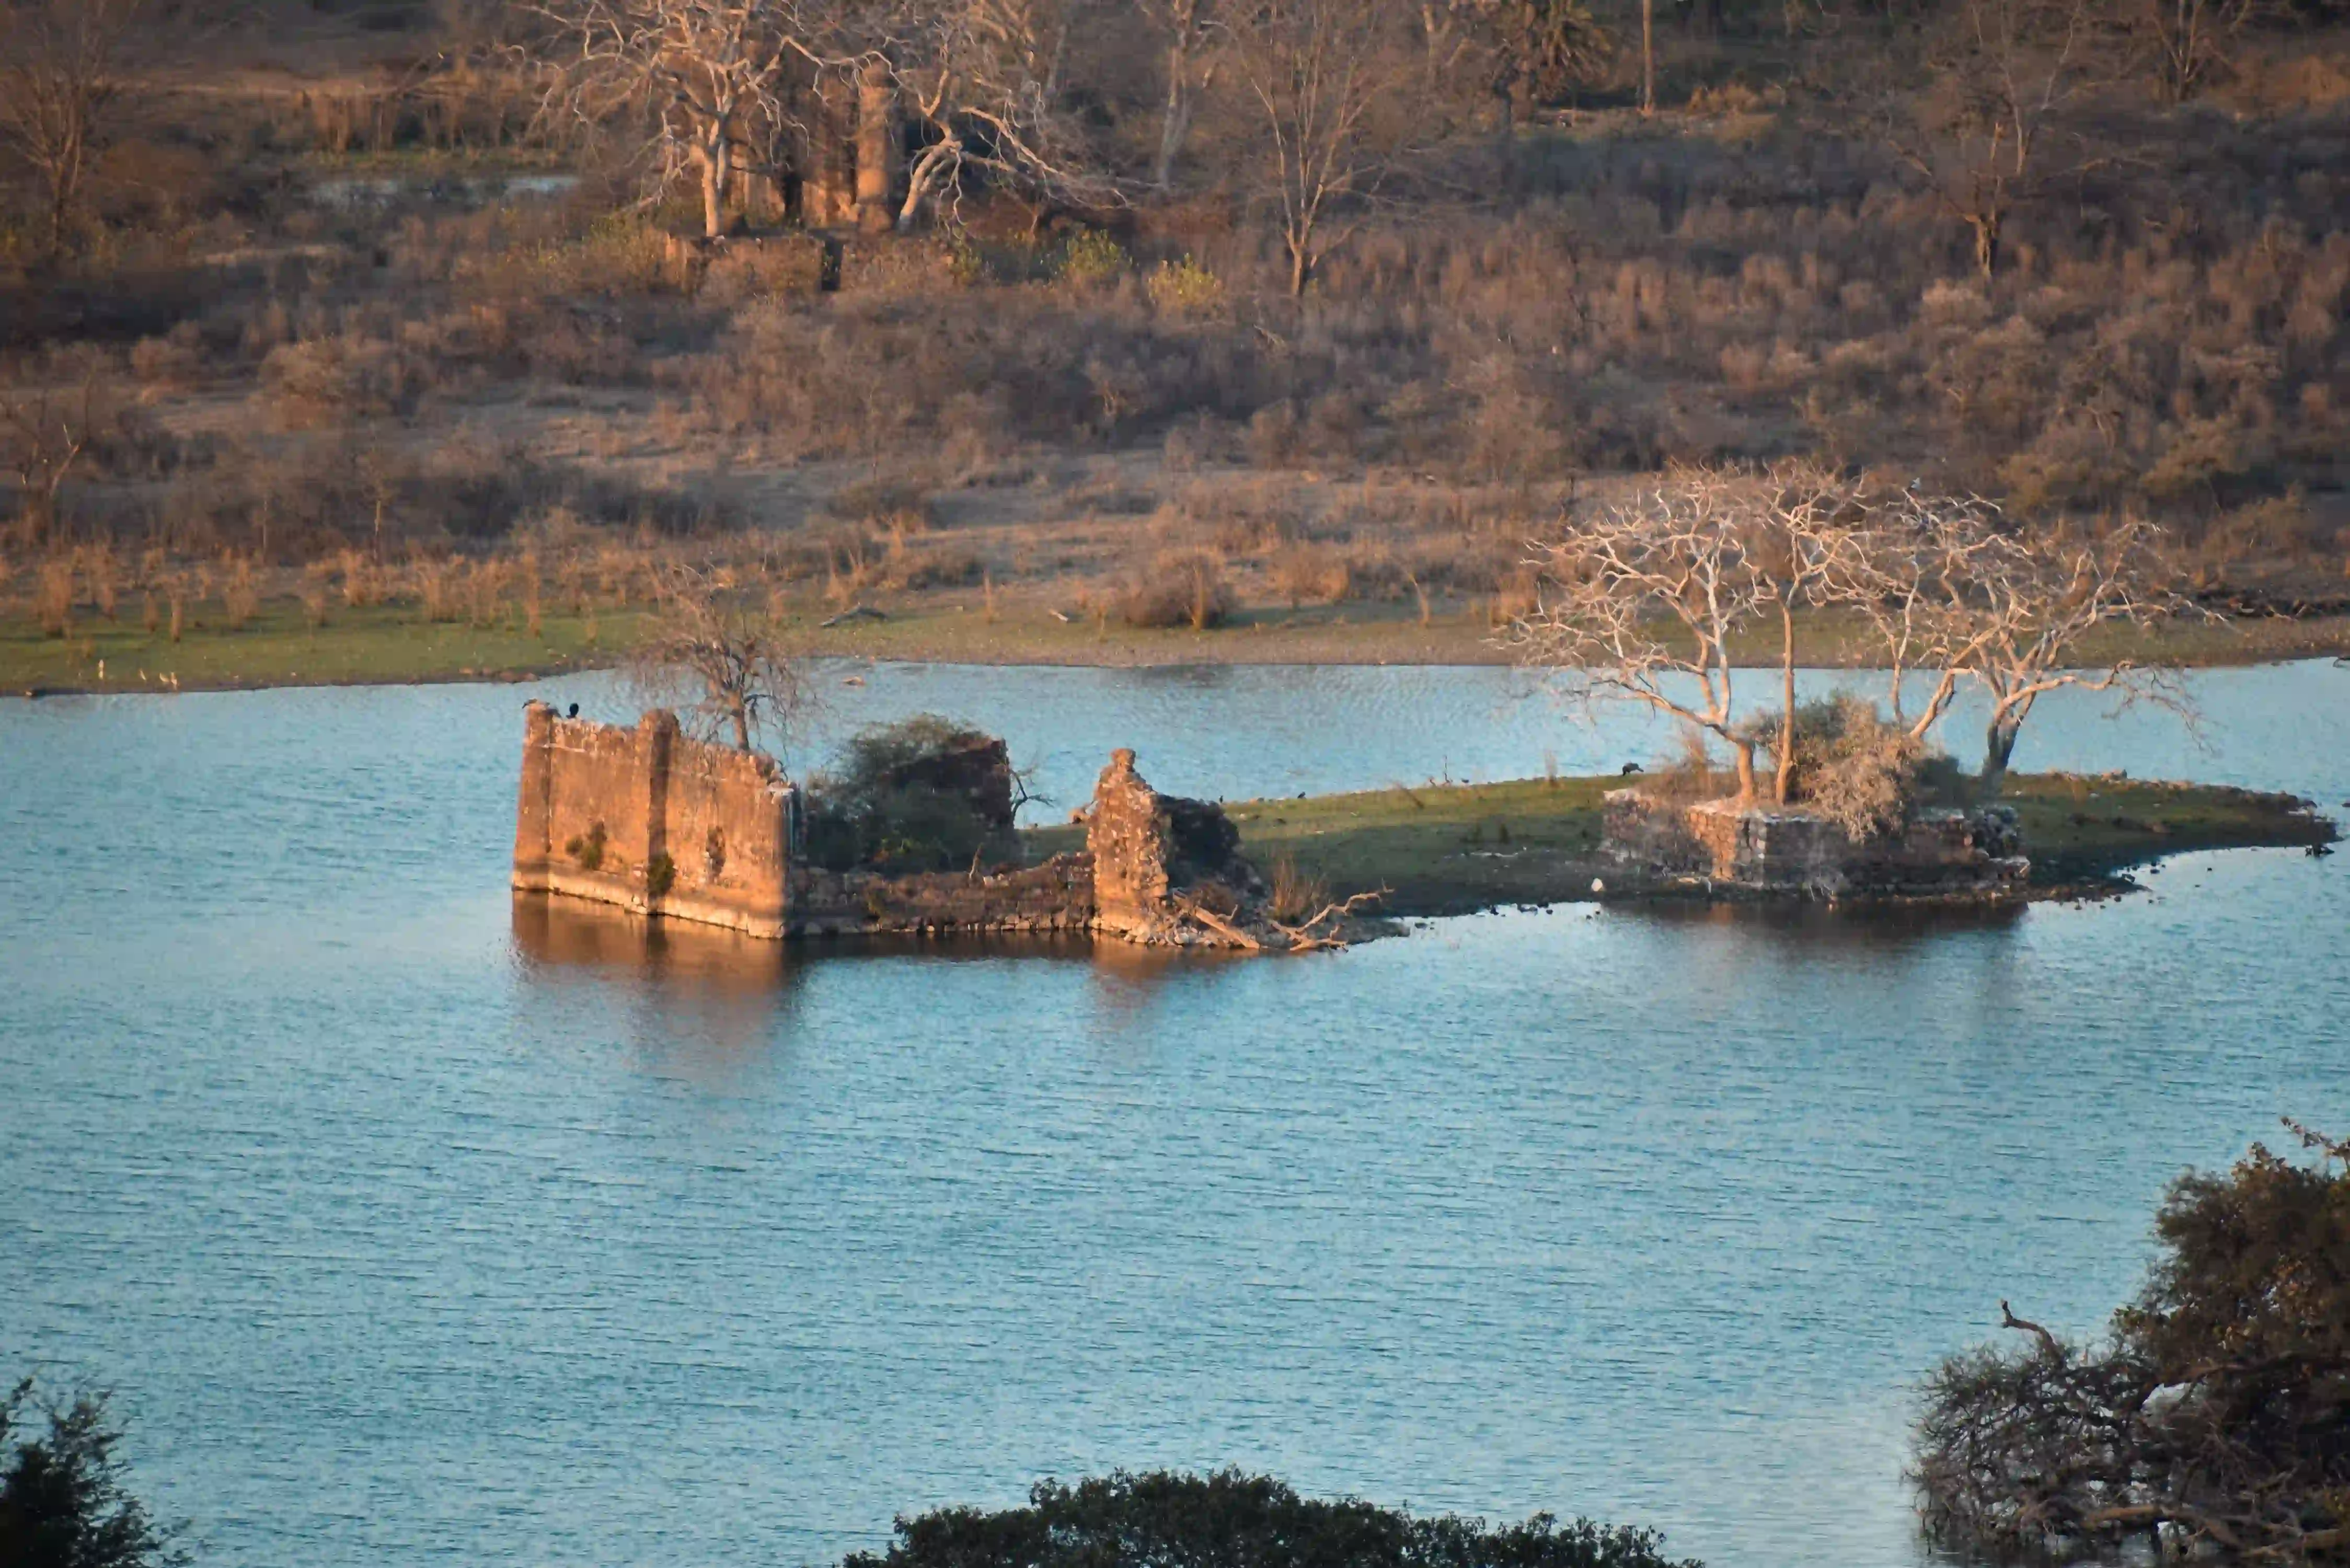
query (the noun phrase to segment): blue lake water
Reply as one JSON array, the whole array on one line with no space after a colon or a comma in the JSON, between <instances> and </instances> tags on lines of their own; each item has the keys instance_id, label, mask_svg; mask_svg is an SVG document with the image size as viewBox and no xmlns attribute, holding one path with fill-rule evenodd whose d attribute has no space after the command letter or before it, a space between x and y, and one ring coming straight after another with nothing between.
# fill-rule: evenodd
<instances>
[{"instance_id":1,"label":"blue lake water","mask_svg":"<svg viewBox=\"0 0 2350 1568\"><path fill-rule=\"evenodd\" d=\"M1578 909L1453 920L1338 955L1170 963L1126 951L947 949L824 957L512 901L504 886L522 699L534 692L622 717L609 687L588 677L535 687L420 688L0 703L0 1367L116 1386L140 1487L211 1562L247 1565L816 1563L883 1540L896 1511L1018 1499L1032 1480L1124 1467L1243 1465L1320 1490L1497 1516L1546 1509L1652 1524L1716 1565L1919 1563L1901 1463L1917 1378L1941 1355L1993 1334L1997 1304L2087 1331L2137 1282L2152 1205L2182 1166L2227 1162L2284 1114L2350 1127L2350 857L2245 851L2176 861L2120 903L1904 925ZM1659 753L1669 737L1622 715L1593 732L1487 670L1259 669L1118 671L859 666L795 761L864 720L941 710L1001 732L1065 808L1121 742L1162 788L1231 796L1589 769ZM2168 717L2057 701L2036 715L2017 763L2199 775L2350 801L2350 670L2318 662L2199 676L2210 726L2199 749Z\"/></svg>"}]
</instances>

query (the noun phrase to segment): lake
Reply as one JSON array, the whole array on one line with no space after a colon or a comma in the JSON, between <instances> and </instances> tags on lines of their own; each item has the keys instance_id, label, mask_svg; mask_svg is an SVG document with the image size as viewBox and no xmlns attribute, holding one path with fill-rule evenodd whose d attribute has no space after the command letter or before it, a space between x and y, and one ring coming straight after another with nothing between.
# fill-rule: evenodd
<instances>
[{"instance_id":1,"label":"lake","mask_svg":"<svg viewBox=\"0 0 2350 1568\"><path fill-rule=\"evenodd\" d=\"M816 1563L884 1541L896 1511L1015 1501L1038 1476L1234 1463L1320 1491L1505 1517L1544 1509L1663 1527L1676 1551L1749 1568L1921 1563L1902 1465L1918 1378L1942 1355L1996 1334L1998 1306L2086 1332L2137 1285L2163 1185L2185 1165L2227 1163L2284 1115L2350 1128L2350 857L2234 851L2174 861L2118 903L1900 922L1579 908L1446 920L1340 954L1220 962L1071 947L795 950L512 900L505 887L523 700L532 694L627 717L609 684L590 676L540 684L0 701L0 1369L117 1387L138 1487L210 1562L251 1565ZM1104 670L851 665L824 674L830 709L795 763L861 722L934 709L1003 732L1062 813L1120 743L1162 789L1227 797L1612 768L1664 751L1667 733L1619 713L1595 732L1492 670L1288 668ZM2350 670L2321 662L2198 676L2210 725L2199 748L2167 715L2051 701L2028 727L2016 763L2199 776L2350 801ZM1970 759L1980 720L1962 711L1950 742Z\"/></svg>"}]
</instances>

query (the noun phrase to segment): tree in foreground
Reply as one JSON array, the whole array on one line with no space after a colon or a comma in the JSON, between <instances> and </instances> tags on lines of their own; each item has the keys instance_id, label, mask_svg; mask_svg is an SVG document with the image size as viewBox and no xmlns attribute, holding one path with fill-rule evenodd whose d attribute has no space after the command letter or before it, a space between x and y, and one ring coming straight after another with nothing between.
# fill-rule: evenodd
<instances>
[{"instance_id":1,"label":"tree in foreground","mask_svg":"<svg viewBox=\"0 0 2350 1568\"><path fill-rule=\"evenodd\" d=\"M779 745L809 706L813 696L795 652L763 607L751 605L720 573L676 564L657 576L657 607L630 659L630 672L639 690L653 701L680 701L694 731L705 736L730 736L737 749L750 751L755 735L767 731Z\"/></svg>"},{"instance_id":2,"label":"tree in foreground","mask_svg":"<svg viewBox=\"0 0 2350 1568\"><path fill-rule=\"evenodd\" d=\"M2116 1313L2106 1343L2076 1345L2002 1307L2004 1324L2032 1336L2020 1355L1982 1348L1950 1359L1932 1376L1918 1433L1917 1480L1928 1533L1943 1544L2005 1558L2116 1552L2140 1542L2160 1553L2215 1553L2242 1561L2302 1563L2350 1563L2350 1147L2287 1122L2319 1161L2314 1166L2279 1158L2257 1144L2228 1175L2189 1173L2174 1183L2155 1224L2164 1251L2137 1301Z\"/></svg>"},{"instance_id":3,"label":"tree in foreground","mask_svg":"<svg viewBox=\"0 0 2350 1568\"><path fill-rule=\"evenodd\" d=\"M1420 1518L1353 1499L1328 1501L1304 1498L1277 1480L1226 1470L1209 1475L1119 1472L1067 1486L1048 1480L1033 1487L1028 1506L993 1511L954 1507L897 1519L894 1542L884 1554L853 1553L842 1568L1131 1568L1176 1563L1191 1568L1700 1568L1695 1563L1668 1561L1656 1532L1578 1520L1564 1526L1547 1513L1498 1528L1452 1515Z\"/></svg>"},{"instance_id":4,"label":"tree in foreground","mask_svg":"<svg viewBox=\"0 0 2350 1568\"><path fill-rule=\"evenodd\" d=\"M121 1433L108 1420L103 1396L81 1394L68 1405L35 1406L33 1382L26 1378L0 1405L0 1562L11 1568L161 1568L186 1561L123 1484L124 1466L115 1454Z\"/></svg>"}]
</instances>

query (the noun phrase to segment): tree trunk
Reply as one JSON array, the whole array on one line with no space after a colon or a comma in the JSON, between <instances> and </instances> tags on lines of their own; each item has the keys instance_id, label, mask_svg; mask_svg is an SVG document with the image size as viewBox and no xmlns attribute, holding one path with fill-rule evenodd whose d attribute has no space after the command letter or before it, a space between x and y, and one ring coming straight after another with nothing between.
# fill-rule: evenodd
<instances>
[{"instance_id":1,"label":"tree trunk","mask_svg":"<svg viewBox=\"0 0 2350 1568\"><path fill-rule=\"evenodd\" d=\"M1189 129L1192 112L1190 88L1190 40L1180 35L1170 47L1168 64L1169 84L1159 146L1152 168L1152 186L1162 195L1171 191L1172 169Z\"/></svg>"},{"instance_id":2,"label":"tree trunk","mask_svg":"<svg viewBox=\"0 0 2350 1568\"><path fill-rule=\"evenodd\" d=\"M1970 221L1974 229L1975 245L1975 259L1981 275L1987 282L1993 277L1998 265L2003 215L1996 211L1973 217Z\"/></svg>"},{"instance_id":3,"label":"tree trunk","mask_svg":"<svg viewBox=\"0 0 2350 1568\"><path fill-rule=\"evenodd\" d=\"M1311 262L1310 241L1304 234L1292 236L1287 243L1292 261L1289 293L1293 298L1301 297L1310 279L1312 268Z\"/></svg>"},{"instance_id":4,"label":"tree trunk","mask_svg":"<svg viewBox=\"0 0 2350 1568\"><path fill-rule=\"evenodd\" d=\"M735 733L737 749L747 752L752 749L746 703L738 696L733 701L730 714Z\"/></svg>"},{"instance_id":5,"label":"tree trunk","mask_svg":"<svg viewBox=\"0 0 2350 1568\"><path fill-rule=\"evenodd\" d=\"M722 234L723 199L723 169L719 153L707 146L696 148L695 156L701 169L704 211L705 238L715 240Z\"/></svg>"},{"instance_id":6,"label":"tree trunk","mask_svg":"<svg viewBox=\"0 0 2350 1568\"><path fill-rule=\"evenodd\" d=\"M2020 721L2012 715L2002 714L1994 717L1988 728L1986 738L1986 753L1979 780L1982 795L1987 800L1996 800L2001 793L2020 731Z\"/></svg>"},{"instance_id":7,"label":"tree trunk","mask_svg":"<svg viewBox=\"0 0 2350 1568\"><path fill-rule=\"evenodd\" d=\"M1742 807L1752 805L1757 794L1757 786L1753 742L1732 741L1739 784L1738 801Z\"/></svg>"},{"instance_id":8,"label":"tree trunk","mask_svg":"<svg viewBox=\"0 0 2350 1568\"><path fill-rule=\"evenodd\" d=\"M864 64L858 79L857 147L857 203L858 226L875 233L892 227L891 196L898 174L897 99L895 78L888 62L877 57Z\"/></svg>"},{"instance_id":9,"label":"tree trunk","mask_svg":"<svg viewBox=\"0 0 2350 1568\"><path fill-rule=\"evenodd\" d=\"M1655 104L1655 82L1653 44L1653 0L1641 0L1640 11L1642 80L1641 85L1640 111L1645 116L1653 114Z\"/></svg>"},{"instance_id":10,"label":"tree trunk","mask_svg":"<svg viewBox=\"0 0 2350 1568\"><path fill-rule=\"evenodd\" d=\"M1791 607L1783 598L1780 605L1783 628L1783 706L1774 789L1775 803L1783 806L1790 804L1794 763L1795 701L1795 647Z\"/></svg>"}]
</instances>

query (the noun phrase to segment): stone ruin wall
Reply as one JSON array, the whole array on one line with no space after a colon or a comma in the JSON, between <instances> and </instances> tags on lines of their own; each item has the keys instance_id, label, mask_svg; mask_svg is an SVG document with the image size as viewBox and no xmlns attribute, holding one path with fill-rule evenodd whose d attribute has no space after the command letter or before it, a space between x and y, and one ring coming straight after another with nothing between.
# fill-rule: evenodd
<instances>
[{"instance_id":1,"label":"stone ruin wall","mask_svg":"<svg viewBox=\"0 0 2350 1568\"><path fill-rule=\"evenodd\" d=\"M1215 945L1217 935L1182 919L1178 899L1204 877L1253 884L1254 871L1232 852L1238 837L1214 805L1159 795L1135 771L1133 752L1120 749L1101 776L1087 817L1087 850L1027 867L895 875L868 870L832 873L793 856L795 792L768 759L682 737L673 715L656 709L632 728L561 718L544 702L527 706L512 883L516 891L557 894L771 938L898 933L1097 931L1150 945ZM1221 857L1215 866L1192 865L1203 854Z\"/></svg>"},{"instance_id":2,"label":"stone ruin wall","mask_svg":"<svg viewBox=\"0 0 2350 1568\"><path fill-rule=\"evenodd\" d=\"M765 759L682 737L673 714L654 710L631 729L558 717L551 707L536 701L526 709L513 877L516 890L560 894L772 937L784 935L787 918L791 792Z\"/></svg>"},{"instance_id":3,"label":"stone ruin wall","mask_svg":"<svg viewBox=\"0 0 2350 1568\"><path fill-rule=\"evenodd\" d=\"M1605 802L1604 843L1609 856L1627 870L1674 884L1705 883L1727 889L1827 897L1918 898L2008 896L2023 890L2030 863L2022 855L2012 810L1920 812L1897 837L1856 844L1837 826L1806 813L1721 800L1685 804L1653 800L1636 787L1611 792Z\"/></svg>"}]
</instances>

